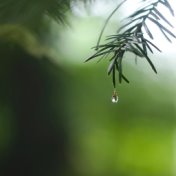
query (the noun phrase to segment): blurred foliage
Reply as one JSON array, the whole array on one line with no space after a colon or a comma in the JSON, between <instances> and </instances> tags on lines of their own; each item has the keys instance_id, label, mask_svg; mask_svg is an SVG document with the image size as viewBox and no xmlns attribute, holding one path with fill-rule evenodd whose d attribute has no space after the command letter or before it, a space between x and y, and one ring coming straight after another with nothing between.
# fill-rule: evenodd
<instances>
[{"instance_id":1,"label":"blurred foliage","mask_svg":"<svg viewBox=\"0 0 176 176\"><path fill-rule=\"evenodd\" d=\"M48 55L49 52L49 48L48 48L38 40L37 41L38 36L30 31L26 28L20 25L12 25L8 24L10 25L1 25L0 28L0 36L1 40L6 41L7 41L10 43L14 43L18 45L25 50L30 53L38 57L45 56L43 55Z\"/></svg>"},{"instance_id":2,"label":"blurred foliage","mask_svg":"<svg viewBox=\"0 0 176 176\"><path fill-rule=\"evenodd\" d=\"M67 17L71 10L71 6L72 2L77 2L78 4L81 2L85 3L85 5L93 1L94 0L34 0L30 1L22 0L15 1L11 0L0 0L0 37L4 40L15 42L20 45L30 53L34 54L36 56L40 56L44 54L48 55L48 52L51 58L52 49L47 49L50 43L49 41L51 37L51 24L53 20L62 25L68 25Z\"/></svg>"},{"instance_id":3,"label":"blurred foliage","mask_svg":"<svg viewBox=\"0 0 176 176\"><path fill-rule=\"evenodd\" d=\"M70 0L30 0L32 1L20 0L16 1L10 0L1 0L0 3L0 20L1 24L8 23L21 23L25 25L26 24L30 24L33 26L38 24L38 22L40 22L43 17L44 14L46 14L62 22L66 11L70 6Z\"/></svg>"},{"instance_id":4,"label":"blurred foliage","mask_svg":"<svg viewBox=\"0 0 176 176\"><path fill-rule=\"evenodd\" d=\"M51 17L58 20L57 14L63 13L68 7L68 1L58 1L54 0L50 1L30 1L20 0L16 2L11 0L0 1L1 12L0 13L0 63L0 79L1 83L0 88L0 176L7 176L15 175L22 176L55 176L59 175L66 176L106 176L108 175L113 176L117 175L126 176L174 176L174 166L175 158L174 154L175 140L175 127L176 121L175 100L173 95L175 91L174 78L161 73L161 77L154 79L149 78L145 73L135 69L128 63L125 69L130 76L130 79L137 80L129 85L125 84L119 85L118 92L121 103L115 104L111 104L111 99L112 87L106 83L110 81L104 70L104 63L100 66L87 64L77 65L65 63L60 65L53 62L52 44L64 45L69 52L71 52L70 58L63 58L63 60L71 60L75 57L67 44L71 40L65 41L63 37L61 42L56 41L60 39L50 35L53 31L52 27ZM61 9L60 2L67 2ZM58 52L58 60L63 56ZM92 24L92 20L96 24L92 19L86 21ZM80 54L85 49L79 49ZM78 45L78 41L71 45ZM79 22L75 24L79 27ZM57 31L58 27L53 30ZM75 35L74 29L72 34ZM55 11L59 9L59 13ZM88 28L87 24L84 28Z\"/></svg>"}]
</instances>

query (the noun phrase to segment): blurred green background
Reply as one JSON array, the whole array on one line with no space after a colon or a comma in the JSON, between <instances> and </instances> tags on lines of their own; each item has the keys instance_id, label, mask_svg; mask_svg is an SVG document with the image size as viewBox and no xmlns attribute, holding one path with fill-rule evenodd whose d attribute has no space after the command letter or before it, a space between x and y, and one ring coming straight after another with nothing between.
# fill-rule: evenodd
<instances>
[{"instance_id":1,"label":"blurred green background","mask_svg":"<svg viewBox=\"0 0 176 176\"><path fill-rule=\"evenodd\" d=\"M38 176L111 176L175 176L176 172L176 118L175 77L174 46L170 44L162 45L164 53L151 56L158 70L158 75L153 74L145 60L138 60L137 66L133 55L126 56L124 63L124 72L130 80L130 84L123 83L117 86L119 101L116 105L111 102L111 97L113 90L111 79L106 72L108 60L104 60L97 64L95 60L84 64L84 60L92 54L91 46L95 46L97 39L106 17L112 10L117 1L110 3L95 2L85 7L81 1L72 4L72 13L66 11L68 24L63 25L46 16L39 22L34 22L29 26L20 22L1 23L0 28L0 114L0 175ZM109 24L104 35L114 34L124 13L119 12L119 18L116 14ZM35 28L37 23L42 24Z\"/></svg>"}]
</instances>

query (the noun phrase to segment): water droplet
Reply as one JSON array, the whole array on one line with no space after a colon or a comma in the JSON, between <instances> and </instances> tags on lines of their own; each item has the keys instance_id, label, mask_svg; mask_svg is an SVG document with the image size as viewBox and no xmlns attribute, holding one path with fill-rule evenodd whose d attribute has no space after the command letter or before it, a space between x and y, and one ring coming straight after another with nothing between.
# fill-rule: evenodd
<instances>
[{"instance_id":1,"label":"water droplet","mask_svg":"<svg viewBox=\"0 0 176 176\"><path fill-rule=\"evenodd\" d=\"M119 99L117 95L117 93L118 92L114 91L112 97L111 101L112 99L112 103L117 103Z\"/></svg>"}]
</instances>

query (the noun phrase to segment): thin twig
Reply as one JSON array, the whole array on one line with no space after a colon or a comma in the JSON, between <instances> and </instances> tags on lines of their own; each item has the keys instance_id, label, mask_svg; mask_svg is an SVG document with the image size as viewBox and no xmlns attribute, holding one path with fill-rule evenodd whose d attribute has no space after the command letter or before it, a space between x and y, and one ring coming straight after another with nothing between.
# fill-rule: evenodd
<instances>
[{"instance_id":1,"label":"thin twig","mask_svg":"<svg viewBox=\"0 0 176 176\"><path fill-rule=\"evenodd\" d=\"M124 0L119 4L118 5L112 12L108 17L105 22L103 27L100 33L97 43L96 50L100 49L99 48L100 41L104 32L105 29L110 19L117 10L128 0Z\"/></svg>"}]
</instances>

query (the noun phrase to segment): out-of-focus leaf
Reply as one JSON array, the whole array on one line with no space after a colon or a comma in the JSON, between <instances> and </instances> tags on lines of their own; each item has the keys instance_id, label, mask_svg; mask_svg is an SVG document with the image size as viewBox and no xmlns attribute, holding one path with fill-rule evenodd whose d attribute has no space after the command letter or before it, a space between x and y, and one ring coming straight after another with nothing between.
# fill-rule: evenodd
<instances>
[{"instance_id":1,"label":"out-of-focus leaf","mask_svg":"<svg viewBox=\"0 0 176 176\"><path fill-rule=\"evenodd\" d=\"M41 43L40 42L37 38L34 33L33 33L27 29L19 25L0 25L0 36L1 40L7 41L10 43L14 43L18 45L24 49L29 53L39 58L43 56L51 56L50 49L46 46Z\"/></svg>"}]
</instances>

